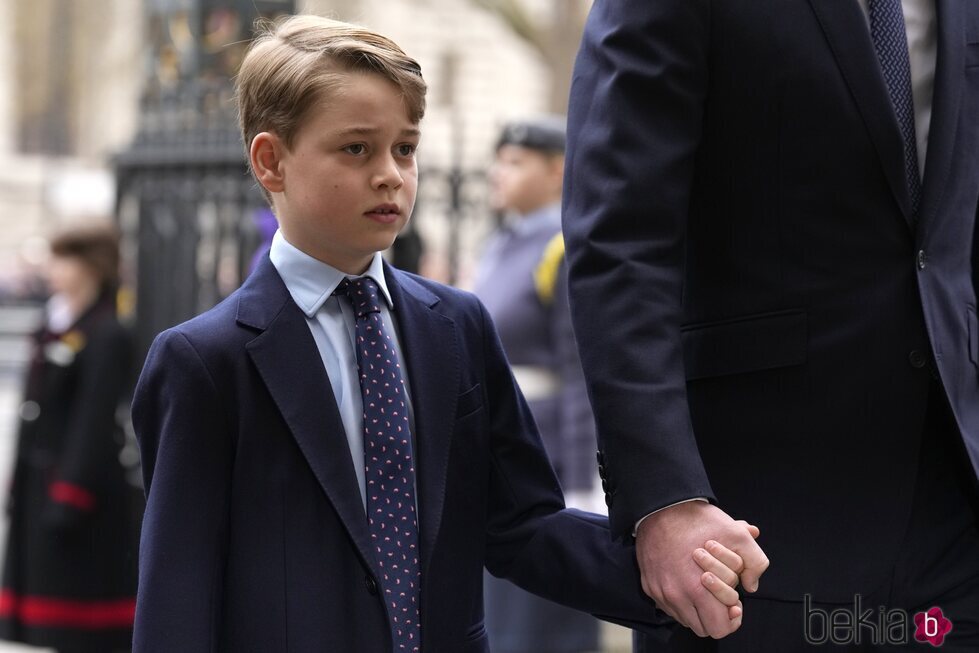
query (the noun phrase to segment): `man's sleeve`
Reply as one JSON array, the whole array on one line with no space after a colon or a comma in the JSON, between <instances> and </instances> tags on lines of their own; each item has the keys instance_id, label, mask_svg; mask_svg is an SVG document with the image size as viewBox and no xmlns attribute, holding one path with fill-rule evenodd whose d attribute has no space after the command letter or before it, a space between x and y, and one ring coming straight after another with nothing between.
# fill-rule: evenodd
<instances>
[{"instance_id":1,"label":"man's sleeve","mask_svg":"<svg viewBox=\"0 0 979 653\"><path fill-rule=\"evenodd\" d=\"M590 14L575 67L570 100L563 218L569 267L572 313L584 371L598 427L600 468L609 505L613 534L625 538L642 517L667 505L694 497L714 498L694 439L687 401L681 334L686 225L708 86L709 0L596 0Z\"/></svg>"},{"instance_id":2,"label":"man's sleeve","mask_svg":"<svg viewBox=\"0 0 979 653\"><path fill-rule=\"evenodd\" d=\"M140 546L139 581L133 653L202 653L216 650L219 633L232 456L232 440L226 411L215 382L197 351L182 333L170 331L159 336L150 351L135 393L132 413L135 430L140 445L147 502Z\"/></svg>"},{"instance_id":3,"label":"man's sleeve","mask_svg":"<svg viewBox=\"0 0 979 653\"><path fill-rule=\"evenodd\" d=\"M979 307L979 207L978 205L974 225L974 240L972 261L973 267L973 281L977 302L977 307Z\"/></svg>"}]
</instances>

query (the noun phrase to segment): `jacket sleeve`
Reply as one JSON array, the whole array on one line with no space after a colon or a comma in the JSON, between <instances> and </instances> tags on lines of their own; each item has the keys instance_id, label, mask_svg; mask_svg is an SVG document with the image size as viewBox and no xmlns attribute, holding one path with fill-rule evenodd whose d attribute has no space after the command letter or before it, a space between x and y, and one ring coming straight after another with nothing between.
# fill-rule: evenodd
<instances>
[{"instance_id":1,"label":"jacket sleeve","mask_svg":"<svg viewBox=\"0 0 979 653\"><path fill-rule=\"evenodd\" d=\"M622 537L630 535L637 521L650 512L690 497L713 497L693 433L687 402L681 335L685 242L693 173L701 135L708 80L709 0L597 0L590 12L574 71L570 102L563 216L573 320L596 421L613 534Z\"/></svg>"},{"instance_id":2,"label":"jacket sleeve","mask_svg":"<svg viewBox=\"0 0 979 653\"><path fill-rule=\"evenodd\" d=\"M489 317L481 306L483 329L491 463L486 548L486 567L494 576L506 578L528 591L553 601L650 634L666 637L673 622L643 593L633 545L611 539L605 517L564 508L563 496L528 407L514 381L500 343Z\"/></svg>"},{"instance_id":3,"label":"jacket sleeve","mask_svg":"<svg viewBox=\"0 0 979 653\"><path fill-rule=\"evenodd\" d=\"M134 395L133 412L134 427L140 446L147 502L142 531L139 562L139 581L133 653L202 653L216 650L225 561L232 462L232 431L218 386L200 355L185 336L173 330L161 334L152 345Z\"/></svg>"},{"instance_id":4,"label":"jacket sleeve","mask_svg":"<svg viewBox=\"0 0 979 653\"><path fill-rule=\"evenodd\" d=\"M41 519L51 527L64 527L72 525L97 509L105 491L118 489L114 486L105 487L105 477L111 477L113 468L119 468L116 412L128 379L131 359L130 341L127 332L117 323L112 321L93 330L88 343L79 354L79 376L76 391L72 397L62 451L55 474L48 484L48 504Z\"/></svg>"},{"instance_id":5,"label":"jacket sleeve","mask_svg":"<svg viewBox=\"0 0 979 653\"><path fill-rule=\"evenodd\" d=\"M979 206L977 206L974 228L974 238L972 262L973 268L973 277L974 291L976 296L977 306L979 308Z\"/></svg>"}]
</instances>

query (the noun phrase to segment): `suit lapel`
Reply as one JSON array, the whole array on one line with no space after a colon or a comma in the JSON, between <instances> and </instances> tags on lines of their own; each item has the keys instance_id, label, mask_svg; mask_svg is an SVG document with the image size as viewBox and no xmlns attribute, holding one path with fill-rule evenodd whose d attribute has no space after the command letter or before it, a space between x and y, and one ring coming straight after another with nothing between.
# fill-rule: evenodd
<instances>
[{"instance_id":1,"label":"suit lapel","mask_svg":"<svg viewBox=\"0 0 979 653\"><path fill-rule=\"evenodd\" d=\"M951 174L962 87L964 79L965 15L966 0L937 0L936 5L938 29L938 41L934 91L928 141L920 223L927 224L933 219L939 208L947 181Z\"/></svg>"},{"instance_id":2,"label":"suit lapel","mask_svg":"<svg viewBox=\"0 0 979 653\"><path fill-rule=\"evenodd\" d=\"M407 369L414 415L414 439L416 444L417 476L420 516L423 593L434 548L440 527L444 502L448 460L459 388L460 370L456 326L452 320L435 310L438 298L404 273L385 265L385 274L392 297L404 362Z\"/></svg>"},{"instance_id":3,"label":"suit lapel","mask_svg":"<svg viewBox=\"0 0 979 653\"><path fill-rule=\"evenodd\" d=\"M262 332L245 347L320 485L334 507L366 564L377 574L378 569L344 431L327 374L305 319L269 260L265 259L241 290L237 321ZM434 309L440 299L403 273L385 265L385 274L394 304L394 314L411 391L414 419L423 580L426 576L441 523L446 487L446 475L459 387L460 369L456 324Z\"/></svg>"},{"instance_id":4,"label":"suit lapel","mask_svg":"<svg viewBox=\"0 0 979 653\"><path fill-rule=\"evenodd\" d=\"M809 0L823 30L838 65L862 116L866 127L875 145L881 165L896 200L908 224L913 224L910 196L904 166L903 139L880 69L867 26L866 18L856 0Z\"/></svg>"},{"instance_id":5,"label":"suit lapel","mask_svg":"<svg viewBox=\"0 0 979 653\"><path fill-rule=\"evenodd\" d=\"M342 422L322 360L303 314L293 301L271 262L266 258L242 289L238 310L238 322L263 331L245 347L320 486L334 507L364 561L375 574L379 573L350 452Z\"/></svg>"}]
</instances>

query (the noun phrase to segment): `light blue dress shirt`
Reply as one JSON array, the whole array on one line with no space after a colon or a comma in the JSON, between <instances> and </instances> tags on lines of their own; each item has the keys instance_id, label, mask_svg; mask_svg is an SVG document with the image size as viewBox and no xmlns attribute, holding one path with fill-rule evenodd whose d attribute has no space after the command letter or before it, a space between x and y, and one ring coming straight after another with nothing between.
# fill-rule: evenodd
<instances>
[{"instance_id":1,"label":"light blue dress shirt","mask_svg":"<svg viewBox=\"0 0 979 653\"><path fill-rule=\"evenodd\" d=\"M349 301L332 294L343 278L356 278L312 257L290 244L278 230L273 238L269 254L272 263L283 280L294 301L303 312L323 362L343 424L363 504L366 505L365 471L363 447L363 409L355 344L355 316ZM380 309L384 328L391 336L404 371L406 367L398 334L392 316L393 302L385 280L382 256L377 252L364 276L369 277L376 282L385 301ZM413 412L407 375L404 379L411 427L414 434Z\"/></svg>"}]
</instances>

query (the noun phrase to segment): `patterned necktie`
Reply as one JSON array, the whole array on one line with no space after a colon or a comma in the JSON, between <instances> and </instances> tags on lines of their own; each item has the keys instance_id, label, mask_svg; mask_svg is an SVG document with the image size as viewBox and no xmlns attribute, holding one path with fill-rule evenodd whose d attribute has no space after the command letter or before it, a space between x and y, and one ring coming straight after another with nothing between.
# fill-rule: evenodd
<instances>
[{"instance_id":1,"label":"patterned necktie","mask_svg":"<svg viewBox=\"0 0 979 653\"><path fill-rule=\"evenodd\" d=\"M911 199L913 215L917 215L921 197L921 182L919 172L915 127L915 119L908 46L901 0L869 0L868 7L871 35L890 99L896 115L904 143L904 156L905 170Z\"/></svg>"},{"instance_id":2,"label":"patterned necktie","mask_svg":"<svg viewBox=\"0 0 979 653\"><path fill-rule=\"evenodd\" d=\"M420 568L415 495L415 471L406 397L399 358L390 336L385 333L380 312L379 288L371 278L362 277L342 281L333 294L349 298L356 315L356 349L363 403L365 469L368 523L382 576L380 585L387 604L395 653L420 651Z\"/></svg>"}]
</instances>

